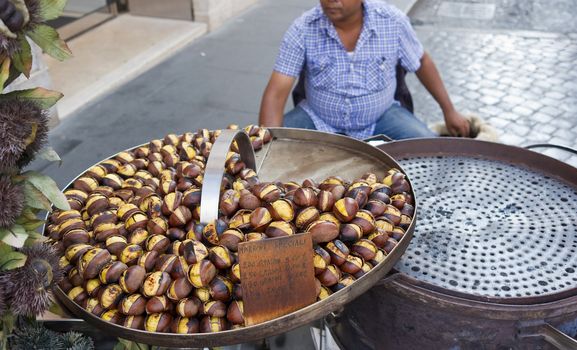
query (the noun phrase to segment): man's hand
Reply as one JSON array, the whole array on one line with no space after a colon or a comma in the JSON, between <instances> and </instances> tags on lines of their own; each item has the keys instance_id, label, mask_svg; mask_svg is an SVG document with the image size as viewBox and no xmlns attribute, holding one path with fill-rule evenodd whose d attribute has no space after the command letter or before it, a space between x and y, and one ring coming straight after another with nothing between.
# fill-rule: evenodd
<instances>
[{"instance_id":1,"label":"man's hand","mask_svg":"<svg viewBox=\"0 0 577 350\"><path fill-rule=\"evenodd\" d=\"M415 72L420 81L435 99L443 111L446 126L450 134L454 136L468 137L470 134L470 129L469 122L460 113L456 111L451 101L433 61L429 54L425 52L421 60L421 67Z\"/></svg>"},{"instance_id":2,"label":"man's hand","mask_svg":"<svg viewBox=\"0 0 577 350\"><path fill-rule=\"evenodd\" d=\"M444 116L445 122L447 129L452 136L469 137L470 133L470 127L469 122L464 116L454 109L445 113Z\"/></svg>"}]
</instances>

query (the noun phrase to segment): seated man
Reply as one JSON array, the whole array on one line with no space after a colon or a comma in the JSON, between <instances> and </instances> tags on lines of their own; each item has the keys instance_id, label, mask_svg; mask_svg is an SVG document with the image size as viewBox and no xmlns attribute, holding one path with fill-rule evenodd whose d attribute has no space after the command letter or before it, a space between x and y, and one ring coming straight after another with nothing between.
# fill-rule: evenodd
<instances>
[{"instance_id":1,"label":"seated man","mask_svg":"<svg viewBox=\"0 0 577 350\"><path fill-rule=\"evenodd\" d=\"M294 22L285 34L273 72L262 99L259 118L260 125L272 127L280 126L311 129L344 134L361 139L378 134L384 134L394 139L399 139L436 136L425 124L394 100L397 61L408 71L414 72L441 107L448 130L455 136L469 136L469 122L456 111L446 91L432 59L423 49L414 32L407 17L395 8L381 1L369 0L320 0L320 5L306 12ZM305 72L306 98L282 118L284 107L296 79L304 68Z\"/></svg>"}]
</instances>

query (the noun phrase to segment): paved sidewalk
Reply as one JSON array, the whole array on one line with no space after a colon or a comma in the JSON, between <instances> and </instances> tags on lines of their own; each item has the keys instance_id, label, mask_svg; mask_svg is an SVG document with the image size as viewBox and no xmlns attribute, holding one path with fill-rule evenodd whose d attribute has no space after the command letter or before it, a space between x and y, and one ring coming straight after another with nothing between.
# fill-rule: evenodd
<instances>
[{"instance_id":1,"label":"paved sidewalk","mask_svg":"<svg viewBox=\"0 0 577 350\"><path fill-rule=\"evenodd\" d=\"M577 8L575 0L441 0L421 0L412 9L410 15L414 24L423 25L432 25L440 27L465 28L475 28L479 30L493 29L506 30L531 30L548 32L569 33L577 32L577 22L575 18Z\"/></svg>"},{"instance_id":2,"label":"paved sidewalk","mask_svg":"<svg viewBox=\"0 0 577 350\"><path fill-rule=\"evenodd\" d=\"M203 23L165 19L142 17L123 14L68 42L74 57L62 62L46 55L44 57L53 84L52 88L62 92L65 97L58 102L58 117L62 120L73 114L79 108L86 106L87 102L95 99L131 80L164 59L171 56L180 49L207 33L207 25Z\"/></svg>"},{"instance_id":3,"label":"paved sidewalk","mask_svg":"<svg viewBox=\"0 0 577 350\"><path fill-rule=\"evenodd\" d=\"M567 146L577 149L577 71L574 66L577 59L577 34L570 34L517 31L486 31L455 29L441 29L433 30L429 27L416 26L416 30L425 47L432 55L442 75L454 103L460 111L480 115L498 130L501 142L518 146L525 146L538 143L547 143ZM442 121L442 113L435 102L414 77L410 75L408 84L415 100L415 113L429 123ZM549 149L542 152L577 167L577 156L563 150Z\"/></svg>"}]
</instances>

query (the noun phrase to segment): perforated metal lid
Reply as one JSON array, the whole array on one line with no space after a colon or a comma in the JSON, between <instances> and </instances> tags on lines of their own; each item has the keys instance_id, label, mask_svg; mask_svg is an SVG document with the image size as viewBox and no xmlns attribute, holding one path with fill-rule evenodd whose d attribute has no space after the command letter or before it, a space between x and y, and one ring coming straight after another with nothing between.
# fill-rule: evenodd
<instances>
[{"instance_id":1,"label":"perforated metal lid","mask_svg":"<svg viewBox=\"0 0 577 350\"><path fill-rule=\"evenodd\" d=\"M411 178L420 205L414 237L408 249L396 266L399 271L422 281L453 291L490 298L524 298L564 292L577 287L577 193L575 189L558 180L513 164L492 160L458 156L437 156L397 159Z\"/></svg>"}]
</instances>

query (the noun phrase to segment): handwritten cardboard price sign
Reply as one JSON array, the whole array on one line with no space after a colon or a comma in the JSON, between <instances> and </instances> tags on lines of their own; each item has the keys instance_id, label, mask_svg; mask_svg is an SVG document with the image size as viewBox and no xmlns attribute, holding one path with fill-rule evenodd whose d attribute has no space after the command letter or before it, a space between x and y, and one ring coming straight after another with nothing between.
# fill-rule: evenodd
<instances>
[{"instance_id":1,"label":"handwritten cardboard price sign","mask_svg":"<svg viewBox=\"0 0 577 350\"><path fill-rule=\"evenodd\" d=\"M253 325L267 321L300 309L311 304L316 301L312 241L311 237L308 233L244 243L239 244L239 255L244 307L244 314L246 325Z\"/></svg>"}]
</instances>

